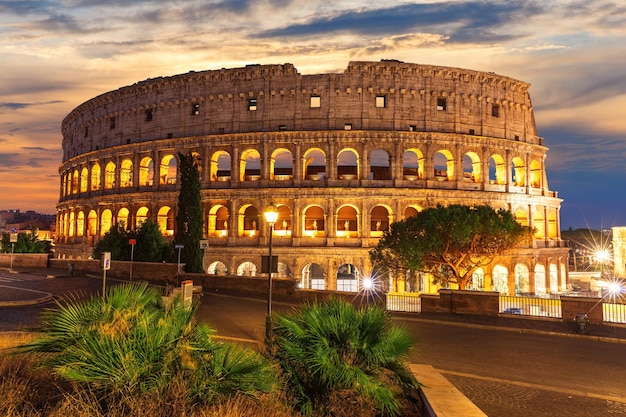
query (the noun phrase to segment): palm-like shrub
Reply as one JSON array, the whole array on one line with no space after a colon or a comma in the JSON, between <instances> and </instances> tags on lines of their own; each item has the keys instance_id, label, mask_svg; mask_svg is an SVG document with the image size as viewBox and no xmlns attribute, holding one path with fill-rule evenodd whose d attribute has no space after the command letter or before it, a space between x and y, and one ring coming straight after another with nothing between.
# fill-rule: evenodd
<instances>
[{"instance_id":1,"label":"palm-like shrub","mask_svg":"<svg viewBox=\"0 0 626 417\"><path fill-rule=\"evenodd\" d=\"M394 416L400 414L399 394L419 387L403 360L413 344L408 332L392 325L389 315L383 308L375 306L358 309L346 302L338 299L332 299L321 304L308 305L290 315L279 316L275 322L274 335L274 347L278 361L286 375L291 395L296 399L299 410L305 415L329 413L329 407L336 407L337 401L360 402L361 409L375 409L377 414Z\"/></svg>"},{"instance_id":2,"label":"palm-like shrub","mask_svg":"<svg viewBox=\"0 0 626 417\"><path fill-rule=\"evenodd\" d=\"M254 394L271 390L275 381L272 368L261 355L248 349L215 341L212 337L215 332L207 325L198 323L194 320L197 304L185 305L179 297L165 303L159 290L149 287L144 283L131 283L112 287L103 296L84 300L74 297L57 302L57 308L47 311L42 318L41 337L21 347L21 351L46 353L44 364L51 367L59 376L123 397L131 397L135 394L163 390L173 381L186 381L190 400L208 403L225 396L237 393Z\"/></svg>"}]
</instances>

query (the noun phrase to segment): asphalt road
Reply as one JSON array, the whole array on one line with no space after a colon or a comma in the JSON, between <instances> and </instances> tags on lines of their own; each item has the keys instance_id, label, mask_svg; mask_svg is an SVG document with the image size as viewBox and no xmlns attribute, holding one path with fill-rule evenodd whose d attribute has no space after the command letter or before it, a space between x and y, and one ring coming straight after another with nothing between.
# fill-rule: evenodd
<instances>
[{"instance_id":1,"label":"asphalt road","mask_svg":"<svg viewBox=\"0 0 626 417\"><path fill-rule=\"evenodd\" d=\"M410 362L428 364L438 369L470 399L490 417L564 416L571 417L597 417L626 415L626 345L586 338L522 333L498 329L469 327L451 324L439 324L404 316L393 319L399 324L405 326L418 340L409 358ZM262 299L244 299L216 294L204 294L198 313L198 318L211 324L220 336L259 343L264 339L267 302ZM101 289L101 280L92 278L60 278L4 282L0 273L0 292L2 284L57 293L80 290L84 293L95 293ZM0 330L5 331L29 328L37 324L40 312L51 304L25 307L0 307ZM293 307L283 303L273 302L274 314L288 313Z\"/></svg>"}]
</instances>

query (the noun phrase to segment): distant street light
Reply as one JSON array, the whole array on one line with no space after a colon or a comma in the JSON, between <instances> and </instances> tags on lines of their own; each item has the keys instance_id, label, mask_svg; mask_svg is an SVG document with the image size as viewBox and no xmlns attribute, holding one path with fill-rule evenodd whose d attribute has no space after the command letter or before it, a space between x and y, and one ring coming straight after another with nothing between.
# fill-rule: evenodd
<instances>
[{"instance_id":1,"label":"distant street light","mask_svg":"<svg viewBox=\"0 0 626 417\"><path fill-rule=\"evenodd\" d=\"M604 263L608 260L609 260L610 256L607 250L602 249L595 252L595 256L597 260L600 264L600 279L604 278L603 277Z\"/></svg>"},{"instance_id":2,"label":"distant street light","mask_svg":"<svg viewBox=\"0 0 626 417\"><path fill-rule=\"evenodd\" d=\"M268 345L271 341L272 327L272 320L271 316L272 312L272 273L273 269L272 260L272 240L275 224L278 219L278 211L275 205L272 203L264 210L264 216L266 221L269 226L269 246L268 269L268 296L267 305L266 328L266 342Z\"/></svg>"}]
</instances>

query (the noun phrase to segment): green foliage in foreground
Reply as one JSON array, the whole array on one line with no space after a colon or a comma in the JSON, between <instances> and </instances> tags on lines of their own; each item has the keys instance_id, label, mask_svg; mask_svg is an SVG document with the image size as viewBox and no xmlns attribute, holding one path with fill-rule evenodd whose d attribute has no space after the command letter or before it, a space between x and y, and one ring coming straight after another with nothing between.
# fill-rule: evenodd
<instances>
[{"instance_id":1,"label":"green foliage in foreground","mask_svg":"<svg viewBox=\"0 0 626 417\"><path fill-rule=\"evenodd\" d=\"M131 261L131 246L129 242L130 239L136 239L136 243L133 255L133 260L140 262L169 262L175 259L173 250L173 246L166 241L160 232L158 224L148 218L137 230L131 231L127 230L123 224L114 224L109 231L98 241L93 250L93 255L94 259L99 259L102 252L111 252L111 260Z\"/></svg>"},{"instance_id":2,"label":"green foliage in foreground","mask_svg":"<svg viewBox=\"0 0 626 417\"><path fill-rule=\"evenodd\" d=\"M259 354L244 347L217 342L213 337L214 331L206 325L197 323L194 319L197 305L184 305L179 297L165 303L159 290L149 287L144 283L131 283L112 287L101 297L84 300L74 297L58 303L57 308L47 311L43 317L40 337L20 348L21 352L43 352L43 364L65 379L83 384L92 390L101 390L105 393L118 395L122 398L166 389L171 382L186 381L190 401L208 404L235 394L255 395L273 390L275 380L274 372L267 360Z\"/></svg>"},{"instance_id":3,"label":"green foliage in foreground","mask_svg":"<svg viewBox=\"0 0 626 417\"><path fill-rule=\"evenodd\" d=\"M12 244L10 241L10 233L2 233L2 238L0 242L0 252L5 253L11 253L12 247L13 245L13 253L45 253L50 251L50 242L41 240L38 240L36 229L32 229L29 233L22 232L18 233L17 242Z\"/></svg>"},{"instance_id":4,"label":"green foliage in foreground","mask_svg":"<svg viewBox=\"0 0 626 417\"><path fill-rule=\"evenodd\" d=\"M275 322L274 345L276 356L288 379L289 390L301 412L306 415L328 413L331 406L340 398L349 397L345 400L360 402L363 409L374 409L378 414L395 416L400 414L399 396L416 388L418 384L406 366L404 360L413 343L408 333L403 329L394 327L387 312L383 308L375 306L358 309L343 300L332 299L324 303L306 306L291 315L279 316Z\"/></svg>"}]
</instances>

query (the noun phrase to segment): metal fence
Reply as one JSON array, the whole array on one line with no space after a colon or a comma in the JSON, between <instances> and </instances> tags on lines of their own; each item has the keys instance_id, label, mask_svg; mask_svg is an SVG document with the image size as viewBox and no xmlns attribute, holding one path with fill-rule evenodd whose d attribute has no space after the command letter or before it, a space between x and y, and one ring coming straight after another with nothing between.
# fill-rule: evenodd
<instances>
[{"instance_id":1,"label":"metal fence","mask_svg":"<svg viewBox=\"0 0 626 417\"><path fill-rule=\"evenodd\" d=\"M561 299L556 299L533 297L511 296L500 295L499 299L500 313L505 314L512 314L543 317L558 318L562 318Z\"/></svg>"},{"instance_id":2,"label":"metal fence","mask_svg":"<svg viewBox=\"0 0 626 417\"><path fill-rule=\"evenodd\" d=\"M626 304L603 303L602 307L603 315L603 322L620 323L626 323Z\"/></svg>"},{"instance_id":3,"label":"metal fence","mask_svg":"<svg viewBox=\"0 0 626 417\"><path fill-rule=\"evenodd\" d=\"M421 298L419 293L404 293L400 294L392 293L387 293L387 310L391 311L404 312L421 312Z\"/></svg>"}]
</instances>

